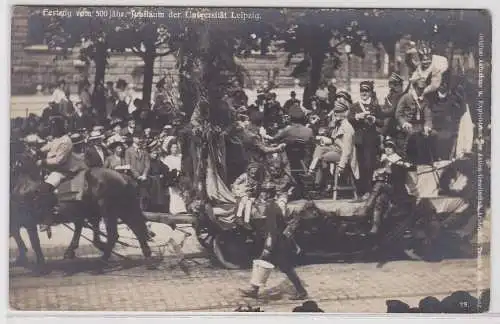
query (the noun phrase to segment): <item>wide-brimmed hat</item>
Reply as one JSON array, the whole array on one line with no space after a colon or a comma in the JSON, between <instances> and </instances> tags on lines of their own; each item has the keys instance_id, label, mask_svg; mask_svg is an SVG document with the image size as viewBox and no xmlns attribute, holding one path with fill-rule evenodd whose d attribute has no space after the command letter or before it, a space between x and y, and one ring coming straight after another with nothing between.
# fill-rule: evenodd
<instances>
[{"instance_id":1,"label":"wide-brimmed hat","mask_svg":"<svg viewBox=\"0 0 500 324\"><path fill-rule=\"evenodd\" d=\"M125 141L122 139L117 139L112 141L107 145L109 149L113 151L119 146L125 146Z\"/></svg>"},{"instance_id":2,"label":"wide-brimmed hat","mask_svg":"<svg viewBox=\"0 0 500 324\"><path fill-rule=\"evenodd\" d=\"M85 142L85 139L82 135L78 133L75 133L71 135L70 138L74 146L75 145L81 144Z\"/></svg>"},{"instance_id":3,"label":"wide-brimmed hat","mask_svg":"<svg viewBox=\"0 0 500 324\"><path fill-rule=\"evenodd\" d=\"M89 136L88 140L91 141L95 140L104 139L104 136L101 131L97 130L92 130Z\"/></svg>"},{"instance_id":4,"label":"wide-brimmed hat","mask_svg":"<svg viewBox=\"0 0 500 324\"><path fill-rule=\"evenodd\" d=\"M125 88L126 88L128 84L125 80L121 79L118 79L117 83L116 81L116 88L118 89L125 90Z\"/></svg>"}]
</instances>

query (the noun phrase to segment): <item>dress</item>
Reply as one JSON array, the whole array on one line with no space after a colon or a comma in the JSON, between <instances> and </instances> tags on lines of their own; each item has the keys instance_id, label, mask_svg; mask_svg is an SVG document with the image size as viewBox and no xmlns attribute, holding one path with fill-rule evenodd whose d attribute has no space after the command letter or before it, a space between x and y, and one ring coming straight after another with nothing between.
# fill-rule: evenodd
<instances>
[{"instance_id":1,"label":"dress","mask_svg":"<svg viewBox=\"0 0 500 324\"><path fill-rule=\"evenodd\" d=\"M169 205L169 212L173 214L183 213L187 212L186 206L182 196L179 188L175 186L170 186L169 189L170 202ZM182 169L182 155L168 155L160 159L163 164L167 166L171 170L178 170L179 173Z\"/></svg>"}]
</instances>

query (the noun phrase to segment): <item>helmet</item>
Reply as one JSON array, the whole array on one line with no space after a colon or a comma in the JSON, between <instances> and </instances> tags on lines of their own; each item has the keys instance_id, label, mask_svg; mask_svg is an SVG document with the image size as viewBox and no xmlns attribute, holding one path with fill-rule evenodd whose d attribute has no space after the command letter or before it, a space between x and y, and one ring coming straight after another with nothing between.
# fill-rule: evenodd
<instances>
[{"instance_id":1,"label":"helmet","mask_svg":"<svg viewBox=\"0 0 500 324\"><path fill-rule=\"evenodd\" d=\"M431 48L428 44L424 43L420 43L417 48L418 53L420 57L422 63L427 63L431 62L433 53Z\"/></svg>"}]
</instances>

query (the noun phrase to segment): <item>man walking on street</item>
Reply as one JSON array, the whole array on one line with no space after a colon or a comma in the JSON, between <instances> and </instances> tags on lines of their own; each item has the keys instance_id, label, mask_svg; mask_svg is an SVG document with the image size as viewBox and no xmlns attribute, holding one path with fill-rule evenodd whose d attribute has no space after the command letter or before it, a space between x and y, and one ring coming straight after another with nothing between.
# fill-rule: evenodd
<instances>
[{"instance_id":1,"label":"man walking on street","mask_svg":"<svg viewBox=\"0 0 500 324\"><path fill-rule=\"evenodd\" d=\"M292 300L300 300L307 299L308 294L294 268L293 260L295 251L293 243L289 237L285 236L284 231L286 226L282 210L275 200L275 187L271 182L267 182L262 185L262 191L259 200L264 201L266 205L264 213L266 219L256 219L255 224L257 232L261 234L264 241L264 249L259 259L269 262L275 265L285 274L295 287L296 293L289 298ZM252 282L249 288L245 289L240 289L241 294L246 297L257 298L261 285L266 284ZM253 272L258 271L254 263Z\"/></svg>"}]
</instances>

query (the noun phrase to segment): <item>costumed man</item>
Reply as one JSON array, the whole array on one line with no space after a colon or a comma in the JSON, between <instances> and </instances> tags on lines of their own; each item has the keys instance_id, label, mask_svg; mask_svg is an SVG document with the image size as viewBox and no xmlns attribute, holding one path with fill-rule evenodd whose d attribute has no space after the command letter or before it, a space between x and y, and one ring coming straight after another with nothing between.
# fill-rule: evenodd
<instances>
[{"instance_id":1,"label":"costumed man","mask_svg":"<svg viewBox=\"0 0 500 324\"><path fill-rule=\"evenodd\" d=\"M292 174L296 183L295 195L299 197L303 197L304 184L299 174L301 174L300 170L306 171L306 165L311 161L305 161L311 152L314 138L313 130L310 128L304 125L306 119L305 115L296 103L289 108L290 120L291 124L280 130L279 130L277 134L270 138L270 142L283 142L287 144L286 152L292 170Z\"/></svg>"},{"instance_id":2,"label":"costumed man","mask_svg":"<svg viewBox=\"0 0 500 324\"><path fill-rule=\"evenodd\" d=\"M458 134L461 118L466 111L466 108L464 100L454 93L450 91L448 83L443 80L443 81L438 89L433 95L431 99L433 103L432 110L433 129L435 132L435 136L433 139L433 155L436 160L450 160L451 156L454 152L454 147Z\"/></svg>"},{"instance_id":3,"label":"costumed man","mask_svg":"<svg viewBox=\"0 0 500 324\"><path fill-rule=\"evenodd\" d=\"M348 118L355 131L355 145L356 153L359 163L360 176L356 187L359 195L362 199L366 199L371 189L371 182L380 145L380 135L377 130L377 126L381 126L382 122L381 115L381 109L376 99L374 91L374 85L373 81L362 81L360 84L360 101L353 104L349 112Z\"/></svg>"},{"instance_id":4,"label":"costumed man","mask_svg":"<svg viewBox=\"0 0 500 324\"><path fill-rule=\"evenodd\" d=\"M384 136L394 136L396 129L395 112L399 101L403 94L403 80L401 76L397 73L393 72L390 77L388 82L389 88L389 94L384 98L384 103L381 107L382 126L378 128L378 132Z\"/></svg>"},{"instance_id":5,"label":"costumed man","mask_svg":"<svg viewBox=\"0 0 500 324\"><path fill-rule=\"evenodd\" d=\"M439 55L434 55L430 46L423 42L417 45L417 48L413 48L408 51L409 58L407 62L411 70L414 70L412 75L409 81L414 81L420 78L425 78L426 86L423 90L421 96L424 96L434 92L438 89L444 79L448 83L449 73L448 69L449 65L447 58Z\"/></svg>"},{"instance_id":6,"label":"costumed man","mask_svg":"<svg viewBox=\"0 0 500 324\"><path fill-rule=\"evenodd\" d=\"M401 173L402 169L397 170L393 167L397 166L406 169L411 168L411 164L403 160L401 156L396 153L396 144L390 137L386 137L383 143L384 148L384 152L381 157L380 162L380 168L376 169L373 176L373 186L371 191L365 204L363 214L369 217L371 214L372 226L369 233L373 235L378 233L384 215L388 210L391 199L395 201L404 201L403 196L407 196L407 191L404 185L406 177Z\"/></svg>"},{"instance_id":7,"label":"costumed man","mask_svg":"<svg viewBox=\"0 0 500 324\"><path fill-rule=\"evenodd\" d=\"M248 224L250 219L250 214L253 202L257 197L261 183L264 178L267 159L267 154L277 153L283 151L287 144L282 143L275 147L265 145L258 132L260 123L263 117L263 113L256 111L250 115L250 121L238 121L241 131L242 144L247 155L248 162L247 171L247 188L246 193L239 202L236 215L238 222L244 219L244 223Z\"/></svg>"},{"instance_id":8,"label":"costumed man","mask_svg":"<svg viewBox=\"0 0 500 324\"><path fill-rule=\"evenodd\" d=\"M321 135L316 136L316 140L320 143L316 147L313 154L313 159L309 167L308 174L313 174L317 166L318 162L327 163L335 163L341 174L349 164L353 173L357 173L357 166L353 164L356 160L355 157L354 139L355 131L347 118L349 109L348 102L343 100L335 100L334 113L330 124L331 126L329 136ZM322 175L317 176L316 183L322 182Z\"/></svg>"},{"instance_id":9,"label":"costumed man","mask_svg":"<svg viewBox=\"0 0 500 324\"><path fill-rule=\"evenodd\" d=\"M53 210L57 203L57 198L54 190L58 187L60 183L70 175L78 172L86 167L83 160L76 159L72 156L73 150L73 144L70 136L66 133L64 121L61 117L51 119L51 136L54 138L39 150L43 153L46 153L46 158L36 161L37 166L46 168L51 171L43 183L38 186L35 201L40 211L44 213L43 223L41 227L41 231L47 231L48 236L51 237L50 225L52 224L54 215Z\"/></svg>"},{"instance_id":10,"label":"costumed man","mask_svg":"<svg viewBox=\"0 0 500 324\"><path fill-rule=\"evenodd\" d=\"M290 238L284 235L284 231L286 226L282 210L277 203L275 199L276 188L271 182L265 182L261 187L262 193L259 197L266 205L264 211L265 219L255 219L256 230L264 241L264 248L259 259L270 263L277 266L288 278L293 284L297 292L289 298L292 300L300 300L307 299L308 294L294 268L293 260L295 251L295 247ZM249 288L245 289L240 289L241 294L246 297L257 298L261 286L265 285L265 280L252 280ZM254 262L252 274L252 278L257 277L255 274L259 272L258 265Z\"/></svg>"},{"instance_id":11,"label":"costumed man","mask_svg":"<svg viewBox=\"0 0 500 324\"><path fill-rule=\"evenodd\" d=\"M430 103L426 96L422 95L426 85L426 79L422 77L412 83L410 90L402 96L397 106L395 115L398 125L397 143L403 158L409 162L416 165L429 163L430 157L429 156L430 150L427 144L428 137L431 133L433 125L432 118L432 112L430 107ZM416 172L409 172L410 176L414 180L410 194L417 195L416 188Z\"/></svg>"}]
</instances>

